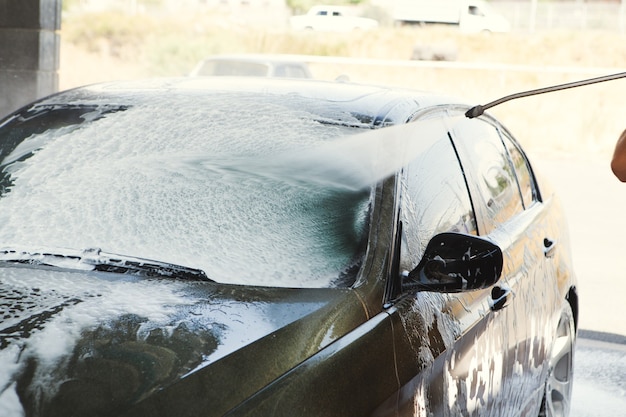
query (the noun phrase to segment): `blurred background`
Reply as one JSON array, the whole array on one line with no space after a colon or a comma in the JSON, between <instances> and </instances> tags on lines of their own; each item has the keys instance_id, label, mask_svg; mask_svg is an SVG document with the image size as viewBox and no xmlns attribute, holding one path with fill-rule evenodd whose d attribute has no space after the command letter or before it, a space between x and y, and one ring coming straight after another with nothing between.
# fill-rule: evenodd
<instances>
[{"instance_id":1,"label":"blurred background","mask_svg":"<svg viewBox=\"0 0 626 417\"><path fill-rule=\"evenodd\" d=\"M385 84L438 91L466 98L479 104L516 92L618 72L626 68L625 9L621 1L540 1L534 0L502 1L492 0L488 4L512 23L509 33L465 33L456 24L400 25L392 19L392 1L344 1L354 14L376 19L381 23L377 30L342 32L295 31L289 27L289 17L306 12L315 2L308 0L63 0L60 38L59 89L105 80L189 74L199 60L214 54L239 53L298 54L307 56L313 77L332 80L343 74L354 82ZM493 109L491 113L507 118L507 124L527 146L565 150L582 147L589 151L609 150L623 126L621 93L626 86L625 82L618 81L511 102ZM421 52L425 59L412 59Z\"/></svg>"}]
</instances>

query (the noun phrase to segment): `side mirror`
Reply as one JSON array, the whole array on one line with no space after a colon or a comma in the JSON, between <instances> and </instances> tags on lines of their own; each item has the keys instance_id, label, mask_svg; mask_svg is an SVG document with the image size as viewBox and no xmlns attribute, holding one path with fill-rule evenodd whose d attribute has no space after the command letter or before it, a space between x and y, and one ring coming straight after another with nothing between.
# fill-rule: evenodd
<instances>
[{"instance_id":1,"label":"side mirror","mask_svg":"<svg viewBox=\"0 0 626 417\"><path fill-rule=\"evenodd\" d=\"M409 272L403 272L402 290L416 290L447 293L469 291L487 288L496 283L501 275L503 264L503 257L501 249L493 243L483 238L457 233L442 233L433 237L428 244L422 259L415 269Z\"/></svg>"}]
</instances>

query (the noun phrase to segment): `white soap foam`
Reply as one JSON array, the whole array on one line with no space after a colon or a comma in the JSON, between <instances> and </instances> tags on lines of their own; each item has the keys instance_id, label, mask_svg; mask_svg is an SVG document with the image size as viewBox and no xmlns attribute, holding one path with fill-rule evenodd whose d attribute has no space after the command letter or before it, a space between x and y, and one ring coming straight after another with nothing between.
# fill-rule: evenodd
<instances>
[{"instance_id":1,"label":"white soap foam","mask_svg":"<svg viewBox=\"0 0 626 417\"><path fill-rule=\"evenodd\" d=\"M77 249L96 247L108 252L148 258L202 269L215 281L240 284L315 287L332 285L341 271L350 266L359 248L369 205L369 186L394 172L421 149L419 136L443 133L441 120L427 121L418 126L386 128L353 136L354 129L319 123L312 114L276 103L265 102L264 116L259 118L258 103L252 100L236 111L217 98L192 107L158 102L112 113L81 128L47 132L22 144L7 160L37 149L33 156L9 166L13 184L0 200L0 243L6 245L59 247Z\"/></svg>"}]
</instances>

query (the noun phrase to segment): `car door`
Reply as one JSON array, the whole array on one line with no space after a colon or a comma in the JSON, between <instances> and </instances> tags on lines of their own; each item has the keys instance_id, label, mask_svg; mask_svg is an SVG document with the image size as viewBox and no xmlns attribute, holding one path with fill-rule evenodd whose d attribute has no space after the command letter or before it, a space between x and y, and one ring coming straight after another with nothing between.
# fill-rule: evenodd
<instances>
[{"instance_id":1,"label":"car door","mask_svg":"<svg viewBox=\"0 0 626 417\"><path fill-rule=\"evenodd\" d=\"M398 377L400 389L396 397L389 400L379 414L390 415L392 410L400 416L453 415L473 415L493 413L504 399L500 398L500 388L505 375L504 367L507 361L505 318L498 309L490 310L492 301L490 289L464 293L444 294L429 292L404 291L400 288L395 291L387 310L393 324ZM430 239L438 233L452 231L476 235L479 231L464 175L451 140L445 131L429 148L406 166L402 175L399 217L401 239L397 256L400 271L411 271L419 262ZM444 109L424 114L421 118L447 117ZM416 124L415 140L420 140L419 124Z\"/></svg>"},{"instance_id":2,"label":"car door","mask_svg":"<svg viewBox=\"0 0 626 417\"><path fill-rule=\"evenodd\" d=\"M498 291L503 308L499 314L504 326L503 340L506 344L504 355L508 358L503 369L503 382L500 388L512 410L517 410L518 414L536 416L539 409L547 367L546 361L552 341L551 337L554 328L551 319L558 306L548 301L556 299L558 293L555 276L550 261L556 242L547 229L547 210L539 200L539 193L531 173L529 164L518 145L504 128L491 118L484 117L479 119L463 119L454 125L451 131L453 140L469 184L470 193L475 210L479 234L493 237L501 242L504 254L504 268Z\"/></svg>"}]
</instances>

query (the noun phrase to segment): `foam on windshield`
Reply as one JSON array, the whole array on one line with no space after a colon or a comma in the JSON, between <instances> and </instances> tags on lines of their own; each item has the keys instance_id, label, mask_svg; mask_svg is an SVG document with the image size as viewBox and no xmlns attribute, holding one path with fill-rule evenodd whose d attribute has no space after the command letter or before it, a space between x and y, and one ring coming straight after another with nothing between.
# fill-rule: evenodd
<instances>
[{"instance_id":1,"label":"foam on windshield","mask_svg":"<svg viewBox=\"0 0 626 417\"><path fill-rule=\"evenodd\" d=\"M237 108L227 105L228 97L220 96L187 106L170 101L137 106L97 118L92 114L85 118L92 121L77 128L49 130L24 142L11 153L19 156L38 149L26 159L5 157L0 169L10 173L11 185L0 199L0 241L3 246L59 247L77 249L98 247L105 251L174 263L201 269L218 282L257 285L311 287L329 286L351 262L358 249L366 217L369 192L303 180L289 181L290 172L297 173L301 167L281 158L279 171L272 162L277 156L296 151L303 153L316 144L346 134L346 128L321 124L305 110L293 110L278 103L264 102L260 118L259 103L253 100Z\"/></svg>"}]
</instances>

